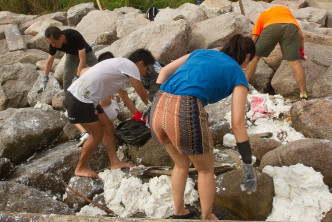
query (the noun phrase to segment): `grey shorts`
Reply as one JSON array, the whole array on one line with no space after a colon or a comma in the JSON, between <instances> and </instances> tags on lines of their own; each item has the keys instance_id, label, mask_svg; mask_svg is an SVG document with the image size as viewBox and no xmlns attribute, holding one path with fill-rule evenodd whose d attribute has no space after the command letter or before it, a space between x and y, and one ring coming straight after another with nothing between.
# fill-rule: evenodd
<instances>
[{"instance_id":1,"label":"grey shorts","mask_svg":"<svg viewBox=\"0 0 332 222\"><path fill-rule=\"evenodd\" d=\"M300 41L298 33L298 28L295 24L289 23L278 23L276 24L272 24L264 28L260 35L255 43L256 49L256 56L264 57L268 57L269 55L278 43L280 44L283 56L283 59L289 61L293 61L301 59L300 54Z\"/></svg>"}]
</instances>

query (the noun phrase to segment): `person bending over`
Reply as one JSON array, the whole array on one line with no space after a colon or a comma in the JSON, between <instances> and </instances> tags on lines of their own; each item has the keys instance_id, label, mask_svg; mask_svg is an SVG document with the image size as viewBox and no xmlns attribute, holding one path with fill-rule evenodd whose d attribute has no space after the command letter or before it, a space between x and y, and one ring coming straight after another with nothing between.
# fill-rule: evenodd
<instances>
[{"instance_id":1,"label":"person bending over","mask_svg":"<svg viewBox=\"0 0 332 222\"><path fill-rule=\"evenodd\" d=\"M140 49L133 52L128 58L113 58L102 61L89 69L69 87L65 97L65 106L68 112L69 119L72 124L80 124L88 131L90 135L87 140L83 145L79 161L75 171L75 175L87 177L98 178L98 174L88 168L87 164L90 157L97 147L101 140L106 148L111 164L111 169L115 169L132 166L133 164L121 162L116 154L116 150L114 134L114 126L98 103L107 96L112 95L121 89L125 89L128 77L132 85L144 103L148 105L148 94L144 88L140 81L140 76L144 76L155 60L151 53L148 50Z\"/></svg>"},{"instance_id":2,"label":"person bending over","mask_svg":"<svg viewBox=\"0 0 332 222\"><path fill-rule=\"evenodd\" d=\"M246 77L242 69L246 67L255 54L255 46L251 38L240 35L234 35L221 51L200 49L195 51L176 60L162 68L157 79L157 83L162 84L159 91L155 94L150 113L150 127L154 138L166 147L167 151L175 163L171 178L173 196L175 209L172 219L183 219L190 218L194 214L184 207L184 193L189 167L192 161L198 173L198 186L203 220L213 220L218 218L212 212L215 193L213 142L208 123L208 115L204 108L207 104L215 103L232 94L232 129L237 142L237 146L242 157L245 176L241 185L243 189L250 193L256 190L256 179L252 163L251 149L245 125L245 112L246 100L249 87Z\"/></svg>"}]
</instances>

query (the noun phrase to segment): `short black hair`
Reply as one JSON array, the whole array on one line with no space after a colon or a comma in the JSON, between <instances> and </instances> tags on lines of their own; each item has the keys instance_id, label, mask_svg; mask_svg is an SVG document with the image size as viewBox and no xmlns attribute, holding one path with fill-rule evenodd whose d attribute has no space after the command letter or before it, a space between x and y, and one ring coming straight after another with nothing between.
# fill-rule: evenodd
<instances>
[{"instance_id":1,"label":"short black hair","mask_svg":"<svg viewBox=\"0 0 332 222\"><path fill-rule=\"evenodd\" d=\"M98 60L98 62L100 62L107 59L114 58L114 56L111 52L107 51L108 52L105 52L99 55Z\"/></svg>"},{"instance_id":2,"label":"short black hair","mask_svg":"<svg viewBox=\"0 0 332 222\"><path fill-rule=\"evenodd\" d=\"M63 33L62 32L58 27L54 26L52 26L48 27L45 31L45 36L46 38L50 38L52 37L56 40L58 40Z\"/></svg>"},{"instance_id":3,"label":"short black hair","mask_svg":"<svg viewBox=\"0 0 332 222\"><path fill-rule=\"evenodd\" d=\"M149 50L143 49L138 49L133 52L132 52L128 58L130 60L135 63L143 60L145 66L152 65L155 63L155 59Z\"/></svg>"},{"instance_id":4,"label":"short black hair","mask_svg":"<svg viewBox=\"0 0 332 222\"><path fill-rule=\"evenodd\" d=\"M221 52L223 52L233 58L240 65L245 61L247 54L251 54L251 55L249 59L251 61L254 57L256 52L255 47L255 45L252 39L248 37L245 37L240 34L236 34L229 40L221 50Z\"/></svg>"}]
</instances>

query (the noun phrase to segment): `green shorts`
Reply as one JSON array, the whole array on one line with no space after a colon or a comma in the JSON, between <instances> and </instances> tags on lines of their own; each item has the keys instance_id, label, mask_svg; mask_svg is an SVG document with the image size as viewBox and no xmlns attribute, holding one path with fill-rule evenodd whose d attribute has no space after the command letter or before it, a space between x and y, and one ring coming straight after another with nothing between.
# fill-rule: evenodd
<instances>
[{"instance_id":1,"label":"green shorts","mask_svg":"<svg viewBox=\"0 0 332 222\"><path fill-rule=\"evenodd\" d=\"M277 44L278 43L280 44L283 56L283 59L289 61L293 61L301 59L300 54L300 41L298 33L298 28L295 24L289 23L278 23L276 24L272 24L264 28L260 35L255 43L256 49L256 56L264 57L268 57Z\"/></svg>"}]
</instances>

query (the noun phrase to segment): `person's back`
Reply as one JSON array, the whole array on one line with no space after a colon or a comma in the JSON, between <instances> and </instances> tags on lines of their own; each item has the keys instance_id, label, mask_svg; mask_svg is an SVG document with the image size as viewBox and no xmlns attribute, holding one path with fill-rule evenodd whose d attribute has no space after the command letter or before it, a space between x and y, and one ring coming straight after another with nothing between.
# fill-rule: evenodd
<instances>
[{"instance_id":1,"label":"person's back","mask_svg":"<svg viewBox=\"0 0 332 222\"><path fill-rule=\"evenodd\" d=\"M289 9L287 7L283 6L274 6L262 12L257 21L255 25L255 27L252 33L253 34L260 35L263 29L272 24L283 23L291 23L295 24L299 29L300 27L296 20Z\"/></svg>"},{"instance_id":2,"label":"person's back","mask_svg":"<svg viewBox=\"0 0 332 222\"><path fill-rule=\"evenodd\" d=\"M191 53L189 57L186 61L160 88L164 91L176 95L190 95L201 99L204 106L210 103L214 103L230 95L234 87L240 83L248 87L248 82L239 64L229 56L221 52L213 50L196 50Z\"/></svg>"},{"instance_id":3,"label":"person's back","mask_svg":"<svg viewBox=\"0 0 332 222\"><path fill-rule=\"evenodd\" d=\"M140 81L140 76L139 71L136 65L131 61L125 58L111 58L103 61L90 68L85 74L74 82L68 89L76 98L83 102L90 103L98 104L99 101L107 97L107 96L115 94L119 89L125 89L125 84L128 78L127 76L130 76Z\"/></svg>"}]
</instances>

